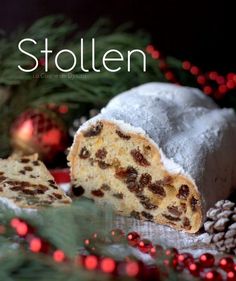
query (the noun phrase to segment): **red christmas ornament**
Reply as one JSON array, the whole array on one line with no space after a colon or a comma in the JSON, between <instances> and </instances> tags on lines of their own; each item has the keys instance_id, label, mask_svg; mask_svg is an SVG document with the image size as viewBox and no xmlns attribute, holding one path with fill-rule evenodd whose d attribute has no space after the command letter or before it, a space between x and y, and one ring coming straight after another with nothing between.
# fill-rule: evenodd
<instances>
[{"instance_id":1,"label":"red christmas ornament","mask_svg":"<svg viewBox=\"0 0 236 281\"><path fill-rule=\"evenodd\" d=\"M209 253L206 253L202 254L199 258L199 262L201 265L202 266L206 268L212 267L214 265L215 259L213 255Z\"/></svg>"},{"instance_id":2,"label":"red christmas ornament","mask_svg":"<svg viewBox=\"0 0 236 281\"><path fill-rule=\"evenodd\" d=\"M234 262L233 258L229 257L225 257L221 258L219 262L219 266L222 270L227 271L225 272L232 271L234 268Z\"/></svg>"},{"instance_id":3,"label":"red christmas ornament","mask_svg":"<svg viewBox=\"0 0 236 281\"><path fill-rule=\"evenodd\" d=\"M127 238L128 244L131 246L136 247L139 243L140 239L140 235L136 232L130 232L129 234L128 232Z\"/></svg>"},{"instance_id":4,"label":"red christmas ornament","mask_svg":"<svg viewBox=\"0 0 236 281\"><path fill-rule=\"evenodd\" d=\"M204 281L222 281L223 279L222 280L222 275L218 272L214 270L212 271L208 271L210 272L205 273L204 277Z\"/></svg>"},{"instance_id":5,"label":"red christmas ornament","mask_svg":"<svg viewBox=\"0 0 236 281\"><path fill-rule=\"evenodd\" d=\"M51 161L59 153L65 151L67 144L67 131L64 125L58 115L53 112L47 110L41 111L37 109L29 109L21 114L15 121L12 126L10 131L11 135L11 142L14 149L22 154L28 155L29 154L38 153L40 158L45 161Z\"/></svg>"},{"instance_id":6,"label":"red christmas ornament","mask_svg":"<svg viewBox=\"0 0 236 281\"><path fill-rule=\"evenodd\" d=\"M141 252L146 253L150 253L151 248L153 247L151 242L147 239L143 239L138 243L138 247Z\"/></svg>"}]
</instances>

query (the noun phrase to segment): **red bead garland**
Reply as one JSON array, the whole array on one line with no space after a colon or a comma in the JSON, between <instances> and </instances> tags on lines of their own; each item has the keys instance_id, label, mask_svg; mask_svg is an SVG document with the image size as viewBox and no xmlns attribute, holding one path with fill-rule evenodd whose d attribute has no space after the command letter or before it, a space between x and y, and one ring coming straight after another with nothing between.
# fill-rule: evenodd
<instances>
[{"instance_id":1,"label":"red bead garland","mask_svg":"<svg viewBox=\"0 0 236 281\"><path fill-rule=\"evenodd\" d=\"M186 60L181 63L182 69L192 75L201 90L207 95L213 95L216 99L222 98L231 90L236 88L236 73L228 73L225 77L221 75L216 71L212 71L205 73L202 72L200 68L190 62ZM153 45L149 44L146 48L146 51L153 59L158 60L159 66L166 80L178 84L180 84L178 80L175 76L173 71L171 70L171 66L168 65L168 58L164 58L160 52L160 51L156 49Z\"/></svg>"},{"instance_id":2,"label":"red bead garland","mask_svg":"<svg viewBox=\"0 0 236 281\"><path fill-rule=\"evenodd\" d=\"M128 244L133 247L136 247L143 253L149 254L152 258L164 257L163 263L166 267L167 272L166 273L168 276L169 267L171 267L177 271L182 271L187 269L191 275L205 281L236 281L236 266L232 257L222 257L216 265L215 258L211 253L203 253L198 259L194 259L190 253L178 253L178 250L174 248L170 248L165 250L159 245L153 245L148 239L140 239L140 235L136 232L130 232L126 237ZM155 265L152 266L146 265L140 261L128 260L119 262L109 257L100 257L92 254L87 256L81 255L76 256L73 261L75 265L82 266L89 271L98 270L106 274L111 274L126 275L130 277L135 277L139 276L140 280L147 279L154 280L155 278L159 278L159 268ZM15 218L10 221L10 226L15 230L19 237L23 237L29 246L29 250L34 253L42 253L51 255L53 259L56 263L62 263L70 260L61 249L56 249L41 238L35 235L35 230L23 220L18 218ZM124 239L124 232L118 228L111 231L111 238L115 243L120 242ZM85 239L84 243L90 252L91 241L101 241L98 234L94 233L91 238ZM223 276L217 269L219 268L227 273Z\"/></svg>"}]
</instances>

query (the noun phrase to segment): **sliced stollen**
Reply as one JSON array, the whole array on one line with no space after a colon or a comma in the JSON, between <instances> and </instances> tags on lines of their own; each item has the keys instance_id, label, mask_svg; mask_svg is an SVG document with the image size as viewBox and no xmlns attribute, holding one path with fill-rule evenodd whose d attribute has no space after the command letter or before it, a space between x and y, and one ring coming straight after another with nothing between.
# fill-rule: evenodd
<instances>
[{"instance_id":1,"label":"sliced stollen","mask_svg":"<svg viewBox=\"0 0 236 281\"><path fill-rule=\"evenodd\" d=\"M206 212L215 202L228 196L236 182L236 118L233 109L220 109L212 100L197 89L185 87L164 83L148 83L132 89L119 95L112 99L99 115L91 119L81 126L76 135L68 157L70 166L73 186L72 190L74 194L78 196L83 194L103 204L110 203L118 213L152 221L171 226L177 229L193 233L197 232L202 225Z\"/></svg>"},{"instance_id":2,"label":"sliced stollen","mask_svg":"<svg viewBox=\"0 0 236 281\"><path fill-rule=\"evenodd\" d=\"M64 191L57 186L53 178L43 163L37 159L37 155L32 155L34 156L16 158L0 159L0 203L7 205L12 208L25 208L36 209L45 206L63 206L71 203L71 199L64 193Z\"/></svg>"}]
</instances>

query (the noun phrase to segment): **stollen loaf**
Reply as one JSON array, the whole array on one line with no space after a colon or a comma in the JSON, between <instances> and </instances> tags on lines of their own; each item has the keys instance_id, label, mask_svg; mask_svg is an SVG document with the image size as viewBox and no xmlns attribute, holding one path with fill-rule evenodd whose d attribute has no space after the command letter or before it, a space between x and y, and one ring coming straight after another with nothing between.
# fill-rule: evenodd
<instances>
[{"instance_id":1,"label":"stollen loaf","mask_svg":"<svg viewBox=\"0 0 236 281\"><path fill-rule=\"evenodd\" d=\"M14 156L7 159L0 159L0 204L4 204L13 209L35 209L52 206L54 207L65 206L71 203L71 199L65 193L55 182L52 176L42 162L38 160L36 153L35 155L22 157Z\"/></svg>"},{"instance_id":2,"label":"stollen loaf","mask_svg":"<svg viewBox=\"0 0 236 281\"><path fill-rule=\"evenodd\" d=\"M231 192L236 183L236 118L233 109L220 109L212 99L203 94L200 90L164 83L148 83L124 92L112 99L99 115L89 120L81 126L76 134L68 157L73 185L72 190L75 197L83 195L102 204L111 204L117 213L168 225L177 229L192 233L197 232L203 223L206 212L216 201L226 198Z\"/></svg>"}]
</instances>

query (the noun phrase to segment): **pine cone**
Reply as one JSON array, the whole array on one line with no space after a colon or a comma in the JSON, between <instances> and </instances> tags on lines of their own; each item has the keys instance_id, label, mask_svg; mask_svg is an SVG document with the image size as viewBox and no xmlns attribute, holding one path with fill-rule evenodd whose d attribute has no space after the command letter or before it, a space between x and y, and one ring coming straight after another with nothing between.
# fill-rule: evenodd
<instances>
[{"instance_id":1,"label":"pine cone","mask_svg":"<svg viewBox=\"0 0 236 281\"><path fill-rule=\"evenodd\" d=\"M214 207L210 209L207 213L207 217L206 221L204 225L205 230L211 237L211 243L213 243L219 251L231 254L236 254L236 204L228 200L221 200L216 203Z\"/></svg>"},{"instance_id":2,"label":"pine cone","mask_svg":"<svg viewBox=\"0 0 236 281\"><path fill-rule=\"evenodd\" d=\"M72 125L69 129L69 135L73 138L79 127L89 119L95 116L99 113L99 110L95 108L89 111L88 116L81 116L73 121Z\"/></svg>"}]
</instances>

